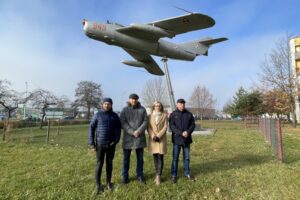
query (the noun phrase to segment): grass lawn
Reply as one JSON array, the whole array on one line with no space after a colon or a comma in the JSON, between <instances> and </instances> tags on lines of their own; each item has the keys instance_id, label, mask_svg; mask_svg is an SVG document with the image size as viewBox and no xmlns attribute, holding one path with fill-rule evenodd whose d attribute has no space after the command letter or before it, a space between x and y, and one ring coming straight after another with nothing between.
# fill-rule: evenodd
<instances>
[{"instance_id":1,"label":"grass lawn","mask_svg":"<svg viewBox=\"0 0 300 200\"><path fill-rule=\"evenodd\" d=\"M300 129L294 129L287 126L283 127L283 133L284 163L278 162L270 146L264 139L255 125L246 130L241 122L223 121L203 121L201 126L209 128L216 128L217 132L213 135L203 136L197 135L193 137L194 142L191 146L191 171L196 178L196 182L191 182L183 177L182 158L179 165L179 178L177 184L172 184L170 180L171 146L170 137L169 138L168 152L165 156L165 167L163 173L163 183L159 186L154 185L154 167L152 155L146 151L144 155L144 168L147 184L142 186L135 179L135 154L131 157L130 180L129 185L121 185L122 148L119 143L115 155L113 177L114 191L106 191L99 196L96 192L94 177L95 159L95 153L89 149L87 144L88 136L88 125L67 126L61 127L60 134L56 134L56 127L51 128L50 143L46 145L46 128L41 131L37 128L13 129L7 143L0 142L0 199L136 199L250 199L300 199ZM102 177L105 178L105 171Z\"/></svg>"}]
</instances>

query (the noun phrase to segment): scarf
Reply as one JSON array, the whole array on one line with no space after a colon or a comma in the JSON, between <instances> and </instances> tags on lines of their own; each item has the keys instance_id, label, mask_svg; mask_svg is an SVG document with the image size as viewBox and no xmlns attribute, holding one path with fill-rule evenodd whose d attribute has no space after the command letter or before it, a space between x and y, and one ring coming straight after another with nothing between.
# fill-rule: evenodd
<instances>
[{"instance_id":1,"label":"scarf","mask_svg":"<svg viewBox=\"0 0 300 200\"><path fill-rule=\"evenodd\" d=\"M162 116L162 113L160 112L153 111L153 114L155 118L155 121L156 125L157 125L159 121Z\"/></svg>"}]
</instances>

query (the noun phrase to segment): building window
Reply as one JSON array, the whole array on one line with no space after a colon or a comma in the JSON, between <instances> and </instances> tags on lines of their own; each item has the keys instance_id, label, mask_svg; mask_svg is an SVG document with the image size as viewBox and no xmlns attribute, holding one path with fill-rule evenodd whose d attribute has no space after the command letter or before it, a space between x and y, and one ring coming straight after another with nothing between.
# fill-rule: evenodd
<instances>
[{"instance_id":1,"label":"building window","mask_svg":"<svg viewBox=\"0 0 300 200\"><path fill-rule=\"evenodd\" d=\"M296 72L298 76L300 73L300 59L298 60L296 60Z\"/></svg>"},{"instance_id":2,"label":"building window","mask_svg":"<svg viewBox=\"0 0 300 200\"><path fill-rule=\"evenodd\" d=\"M295 48L295 52L297 52L295 53L300 52L300 45L296 45Z\"/></svg>"}]
</instances>

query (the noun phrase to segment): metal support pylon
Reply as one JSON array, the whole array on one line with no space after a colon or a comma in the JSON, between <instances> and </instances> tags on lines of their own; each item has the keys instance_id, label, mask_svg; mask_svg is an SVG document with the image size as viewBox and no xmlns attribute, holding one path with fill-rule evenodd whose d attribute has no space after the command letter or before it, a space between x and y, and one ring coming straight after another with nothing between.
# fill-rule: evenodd
<instances>
[{"instance_id":1,"label":"metal support pylon","mask_svg":"<svg viewBox=\"0 0 300 200\"><path fill-rule=\"evenodd\" d=\"M171 80L169 74L167 62L169 60L165 57L164 57L161 59L164 64L164 69L166 80L168 90L170 105L172 112L175 110L175 102L174 95L172 87Z\"/></svg>"}]
</instances>

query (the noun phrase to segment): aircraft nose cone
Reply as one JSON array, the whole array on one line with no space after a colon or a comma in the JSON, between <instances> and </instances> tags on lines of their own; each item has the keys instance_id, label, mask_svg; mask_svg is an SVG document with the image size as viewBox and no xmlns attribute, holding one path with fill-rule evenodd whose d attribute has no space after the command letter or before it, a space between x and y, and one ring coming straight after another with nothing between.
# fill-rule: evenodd
<instances>
[{"instance_id":1,"label":"aircraft nose cone","mask_svg":"<svg viewBox=\"0 0 300 200\"><path fill-rule=\"evenodd\" d=\"M82 23L84 31L85 32L87 32L88 26L88 21L85 19L83 19Z\"/></svg>"},{"instance_id":2,"label":"aircraft nose cone","mask_svg":"<svg viewBox=\"0 0 300 200\"><path fill-rule=\"evenodd\" d=\"M83 19L82 24L84 27L86 23L86 19Z\"/></svg>"}]
</instances>

